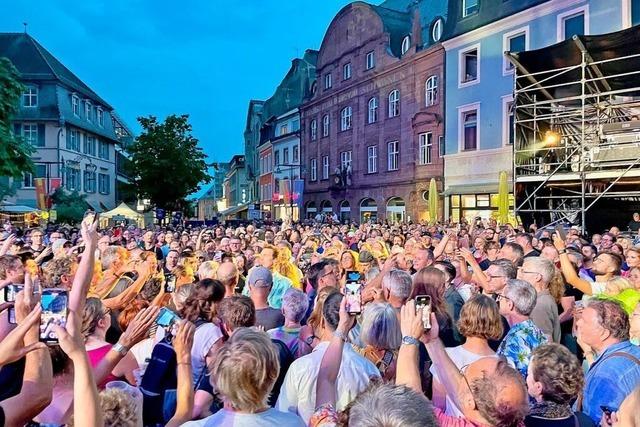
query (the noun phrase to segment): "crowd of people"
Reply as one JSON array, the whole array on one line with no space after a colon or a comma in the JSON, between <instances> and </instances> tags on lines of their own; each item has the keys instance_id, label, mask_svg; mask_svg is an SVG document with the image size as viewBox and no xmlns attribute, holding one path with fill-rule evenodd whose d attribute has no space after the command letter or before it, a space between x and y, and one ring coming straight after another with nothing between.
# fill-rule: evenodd
<instances>
[{"instance_id":1,"label":"crowd of people","mask_svg":"<svg viewBox=\"0 0 640 427\"><path fill-rule=\"evenodd\" d=\"M33 426L339 426L499 426L640 426L640 216L635 214L627 235L614 226L599 234L586 235L578 227L536 228L497 224L493 219L431 224L378 222L341 224L334 220L276 224L251 222L240 226L138 228L121 224L98 230L97 221L84 221L77 227L49 225L45 228L20 229L7 222L0 237L0 426Z\"/></svg>"}]
</instances>

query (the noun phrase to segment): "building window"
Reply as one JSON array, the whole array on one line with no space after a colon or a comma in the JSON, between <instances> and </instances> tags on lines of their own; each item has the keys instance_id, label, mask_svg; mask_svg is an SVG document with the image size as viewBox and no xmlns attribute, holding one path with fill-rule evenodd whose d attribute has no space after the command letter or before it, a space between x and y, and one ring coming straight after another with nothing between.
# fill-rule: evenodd
<instances>
[{"instance_id":1,"label":"building window","mask_svg":"<svg viewBox=\"0 0 640 427\"><path fill-rule=\"evenodd\" d=\"M73 114L77 117L79 117L80 105L80 101L78 97L76 95L72 95L72 108Z\"/></svg>"},{"instance_id":2,"label":"building window","mask_svg":"<svg viewBox=\"0 0 640 427\"><path fill-rule=\"evenodd\" d=\"M348 63L343 66L343 80L347 80L351 78L351 63Z\"/></svg>"},{"instance_id":3,"label":"building window","mask_svg":"<svg viewBox=\"0 0 640 427\"><path fill-rule=\"evenodd\" d=\"M528 50L528 39L529 27L527 27L510 32L503 35L503 51L516 52L520 52ZM513 63L505 56L503 56L503 74L505 75L513 71L514 67Z\"/></svg>"},{"instance_id":4,"label":"building window","mask_svg":"<svg viewBox=\"0 0 640 427\"><path fill-rule=\"evenodd\" d=\"M283 163L285 164L289 164L289 149L288 147L283 149Z\"/></svg>"},{"instance_id":5,"label":"building window","mask_svg":"<svg viewBox=\"0 0 640 427\"><path fill-rule=\"evenodd\" d=\"M424 165L432 163L432 133L423 133L419 135L419 164Z\"/></svg>"},{"instance_id":6,"label":"building window","mask_svg":"<svg viewBox=\"0 0 640 427\"><path fill-rule=\"evenodd\" d=\"M88 193L95 193L96 191L96 172L94 172L86 170L84 172L84 191Z\"/></svg>"},{"instance_id":7,"label":"building window","mask_svg":"<svg viewBox=\"0 0 640 427\"><path fill-rule=\"evenodd\" d=\"M441 157L445 155L446 153L445 145L445 141L444 136L439 136L438 140L439 150L439 157Z\"/></svg>"},{"instance_id":8,"label":"building window","mask_svg":"<svg viewBox=\"0 0 640 427\"><path fill-rule=\"evenodd\" d=\"M375 66L375 55L374 51L371 51L366 54L366 69L369 70L374 68Z\"/></svg>"},{"instance_id":9,"label":"building window","mask_svg":"<svg viewBox=\"0 0 640 427\"><path fill-rule=\"evenodd\" d=\"M80 152L80 135L78 130L73 129L69 131L69 136L67 144L67 149L75 151Z\"/></svg>"},{"instance_id":10,"label":"building window","mask_svg":"<svg viewBox=\"0 0 640 427\"><path fill-rule=\"evenodd\" d=\"M275 150L274 155L274 161L276 166L280 165L280 152L279 150Z\"/></svg>"},{"instance_id":11,"label":"building window","mask_svg":"<svg viewBox=\"0 0 640 427\"><path fill-rule=\"evenodd\" d=\"M322 161L323 159L322 178L324 180L330 179L329 178L329 156L323 156Z\"/></svg>"},{"instance_id":12,"label":"building window","mask_svg":"<svg viewBox=\"0 0 640 427\"><path fill-rule=\"evenodd\" d=\"M346 170L351 166L352 160L352 151L345 151L340 153L341 169L342 170Z\"/></svg>"},{"instance_id":13,"label":"building window","mask_svg":"<svg viewBox=\"0 0 640 427\"><path fill-rule=\"evenodd\" d=\"M558 15L558 41L566 40L571 38L575 35L584 35L588 33L586 14L588 10L586 6Z\"/></svg>"},{"instance_id":14,"label":"building window","mask_svg":"<svg viewBox=\"0 0 640 427\"><path fill-rule=\"evenodd\" d=\"M403 55L409 50L410 46L410 38L409 36L405 36L402 41L401 50L401 54Z\"/></svg>"},{"instance_id":15,"label":"building window","mask_svg":"<svg viewBox=\"0 0 640 427\"><path fill-rule=\"evenodd\" d=\"M288 132L289 134L288 128L288 124L286 123L280 126L279 132L279 136L282 136L287 134Z\"/></svg>"},{"instance_id":16,"label":"building window","mask_svg":"<svg viewBox=\"0 0 640 427\"><path fill-rule=\"evenodd\" d=\"M378 101L376 97L374 97L369 100L368 105L368 122L369 124L374 123L378 120Z\"/></svg>"},{"instance_id":17,"label":"building window","mask_svg":"<svg viewBox=\"0 0 640 427\"><path fill-rule=\"evenodd\" d=\"M463 129L462 133L463 145L462 149L465 151L470 150L475 150L478 148L477 137L477 115L478 117L477 110L471 110L462 112L462 125Z\"/></svg>"},{"instance_id":18,"label":"building window","mask_svg":"<svg viewBox=\"0 0 640 427\"><path fill-rule=\"evenodd\" d=\"M101 140L98 140L98 157L102 159L109 160L110 157L109 152L109 144Z\"/></svg>"},{"instance_id":19,"label":"building window","mask_svg":"<svg viewBox=\"0 0 640 427\"><path fill-rule=\"evenodd\" d=\"M88 135L85 135L84 144L84 153L88 155L95 156L96 154L96 138L92 136Z\"/></svg>"},{"instance_id":20,"label":"building window","mask_svg":"<svg viewBox=\"0 0 640 427\"><path fill-rule=\"evenodd\" d=\"M330 121L329 116L328 114L323 116L323 137L325 137L329 136L329 129Z\"/></svg>"},{"instance_id":21,"label":"building window","mask_svg":"<svg viewBox=\"0 0 640 427\"><path fill-rule=\"evenodd\" d=\"M466 17L474 14L478 12L479 6L479 1L481 0L462 0L462 17Z\"/></svg>"},{"instance_id":22,"label":"building window","mask_svg":"<svg viewBox=\"0 0 640 427\"><path fill-rule=\"evenodd\" d=\"M299 147L300 146L296 145L294 146L293 147L293 163L298 163L299 161Z\"/></svg>"},{"instance_id":23,"label":"building window","mask_svg":"<svg viewBox=\"0 0 640 427\"><path fill-rule=\"evenodd\" d=\"M460 86L463 86L479 82L480 73L479 72L478 62L479 54L479 45L476 45L468 49L460 52L459 70Z\"/></svg>"},{"instance_id":24,"label":"building window","mask_svg":"<svg viewBox=\"0 0 640 427\"><path fill-rule=\"evenodd\" d=\"M110 194L110 178L108 174L105 174L102 173L98 174L98 190L100 194Z\"/></svg>"},{"instance_id":25,"label":"building window","mask_svg":"<svg viewBox=\"0 0 640 427\"><path fill-rule=\"evenodd\" d=\"M34 188L35 186L34 182L34 178L46 178L46 165L36 164L35 167L35 174L28 172L24 173L23 177L22 188Z\"/></svg>"},{"instance_id":26,"label":"building window","mask_svg":"<svg viewBox=\"0 0 640 427\"><path fill-rule=\"evenodd\" d=\"M387 170L390 171L398 170L399 150L398 141L388 142L388 165Z\"/></svg>"},{"instance_id":27,"label":"building window","mask_svg":"<svg viewBox=\"0 0 640 427\"><path fill-rule=\"evenodd\" d=\"M502 98L503 114L503 129L502 134L503 138L503 145L513 145L515 136L514 127L514 104L512 95L507 95Z\"/></svg>"},{"instance_id":28,"label":"building window","mask_svg":"<svg viewBox=\"0 0 640 427\"><path fill-rule=\"evenodd\" d=\"M352 118L352 108L349 106L342 109L341 114L341 130L343 131L347 130L351 128Z\"/></svg>"},{"instance_id":29,"label":"building window","mask_svg":"<svg viewBox=\"0 0 640 427\"><path fill-rule=\"evenodd\" d=\"M314 119L310 122L310 136L311 140L316 140L317 138L317 121L318 120Z\"/></svg>"},{"instance_id":30,"label":"building window","mask_svg":"<svg viewBox=\"0 0 640 427\"><path fill-rule=\"evenodd\" d=\"M25 142L33 146L44 146L44 144L39 144L38 125L36 124L22 124L22 136Z\"/></svg>"},{"instance_id":31,"label":"building window","mask_svg":"<svg viewBox=\"0 0 640 427\"><path fill-rule=\"evenodd\" d=\"M332 86L332 77L331 73L329 73L324 76L324 86L325 90L328 89L330 89Z\"/></svg>"},{"instance_id":32,"label":"building window","mask_svg":"<svg viewBox=\"0 0 640 427\"><path fill-rule=\"evenodd\" d=\"M437 42L441 39L443 30L443 19L439 18L434 22L432 30L432 38L434 42Z\"/></svg>"},{"instance_id":33,"label":"building window","mask_svg":"<svg viewBox=\"0 0 640 427\"><path fill-rule=\"evenodd\" d=\"M427 80L425 84L425 106L433 106L437 101L438 77L434 75L435 76L430 76Z\"/></svg>"},{"instance_id":34,"label":"building window","mask_svg":"<svg viewBox=\"0 0 640 427\"><path fill-rule=\"evenodd\" d=\"M80 172L79 168L70 167L66 167L66 181L65 185L67 190L72 191L81 191Z\"/></svg>"},{"instance_id":35,"label":"building window","mask_svg":"<svg viewBox=\"0 0 640 427\"><path fill-rule=\"evenodd\" d=\"M631 25L634 26L640 24L640 0L631 0L630 3L631 11L630 16L631 14Z\"/></svg>"},{"instance_id":36,"label":"building window","mask_svg":"<svg viewBox=\"0 0 640 427\"><path fill-rule=\"evenodd\" d=\"M104 127L104 113L102 109L103 108L97 108L97 122L100 127Z\"/></svg>"},{"instance_id":37,"label":"building window","mask_svg":"<svg viewBox=\"0 0 640 427\"><path fill-rule=\"evenodd\" d=\"M317 181L317 159L311 159L310 162L310 180L313 181Z\"/></svg>"},{"instance_id":38,"label":"building window","mask_svg":"<svg viewBox=\"0 0 640 427\"><path fill-rule=\"evenodd\" d=\"M38 88L34 86L26 86L25 90L22 95L22 107L38 107Z\"/></svg>"},{"instance_id":39,"label":"building window","mask_svg":"<svg viewBox=\"0 0 640 427\"><path fill-rule=\"evenodd\" d=\"M376 173L377 171L377 146L371 146L367 147L367 173Z\"/></svg>"},{"instance_id":40,"label":"building window","mask_svg":"<svg viewBox=\"0 0 640 427\"><path fill-rule=\"evenodd\" d=\"M92 120L92 106L90 102L89 101L85 101L85 117L87 121L91 122Z\"/></svg>"},{"instance_id":41,"label":"building window","mask_svg":"<svg viewBox=\"0 0 640 427\"><path fill-rule=\"evenodd\" d=\"M400 97L399 92L398 90L394 90L392 91L391 91L388 97L389 104L388 107L388 115L390 118L395 117L399 115L400 101Z\"/></svg>"}]
</instances>

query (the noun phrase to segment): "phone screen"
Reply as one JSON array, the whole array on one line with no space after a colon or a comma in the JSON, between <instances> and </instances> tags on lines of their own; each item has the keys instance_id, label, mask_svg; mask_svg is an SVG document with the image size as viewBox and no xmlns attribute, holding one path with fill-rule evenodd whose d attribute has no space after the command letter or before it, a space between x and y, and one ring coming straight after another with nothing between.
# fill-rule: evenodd
<instances>
[{"instance_id":1,"label":"phone screen","mask_svg":"<svg viewBox=\"0 0 640 427\"><path fill-rule=\"evenodd\" d=\"M180 320L176 313L166 308L162 308L155 322L160 326L165 327L169 327L174 323Z\"/></svg>"},{"instance_id":2,"label":"phone screen","mask_svg":"<svg viewBox=\"0 0 640 427\"><path fill-rule=\"evenodd\" d=\"M362 285L358 282L348 282L345 286L347 302L346 303L347 312L350 314L360 314L362 311Z\"/></svg>"},{"instance_id":3,"label":"phone screen","mask_svg":"<svg viewBox=\"0 0 640 427\"><path fill-rule=\"evenodd\" d=\"M566 240L566 234L564 229L562 225L558 224L555 228L558 235L563 241Z\"/></svg>"},{"instance_id":4,"label":"phone screen","mask_svg":"<svg viewBox=\"0 0 640 427\"><path fill-rule=\"evenodd\" d=\"M171 293L175 291L176 281L176 276L173 274L167 274L165 278L165 287L164 291L167 293Z\"/></svg>"},{"instance_id":5,"label":"phone screen","mask_svg":"<svg viewBox=\"0 0 640 427\"><path fill-rule=\"evenodd\" d=\"M416 298L416 313L421 314L422 318L423 324L424 329L427 330L431 329L430 314L431 316L431 297L428 295L418 295Z\"/></svg>"},{"instance_id":6,"label":"phone screen","mask_svg":"<svg viewBox=\"0 0 640 427\"><path fill-rule=\"evenodd\" d=\"M357 271L347 271L346 274L346 283L361 283L362 279L361 273Z\"/></svg>"},{"instance_id":7,"label":"phone screen","mask_svg":"<svg viewBox=\"0 0 640 427\"><path fill-rule=\"evenodd\" d=\"M23 290L24 286L23 284L12 284L5 287L5 302L15 302L16 297L17 293Z\"/></svg>"},{"instance_id":8,"label":"phone screen","mask_svg":"<svg viewBox=\"0 0 640 427\"><path fill-rule=\"evenodd\" d=\"M49 343L58 343L58 338L53 328L55 324L64 327L66 323L68 303L68 294L66 290L60 289L46 289L42 291L41 303L42 311L41 315L40 334L40 340Z\"/></svg>"}]
</instances>

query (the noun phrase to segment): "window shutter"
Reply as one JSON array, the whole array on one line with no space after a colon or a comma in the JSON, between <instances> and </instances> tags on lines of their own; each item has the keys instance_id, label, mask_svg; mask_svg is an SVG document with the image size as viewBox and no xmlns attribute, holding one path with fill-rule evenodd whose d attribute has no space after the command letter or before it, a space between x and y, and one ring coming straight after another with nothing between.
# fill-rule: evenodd
<instances>
[{"instance_id":1,"label":"window shutter","mask_svg":"<svg viewBox=\"0 0 640 427\"><path fill-rule=\"evenodd\" d=\"M71 130L68 128L65 129L66 139L66 148L69 149L71 148L71 137L70 139L71 134Z\"/></svg>"},{"instance_id":2,"label":"window shutter","mask_svg":"<svg viewBox=\"0 0 640 427\"><path fill-rule=\"evenodd\" d=\"M40 147L44 147L45 145L45 125L43 124L39 124L37 125L38 139L38 146Z\"/></svg>"},{"instance_id":3,"label":"window shutter","mask_svg":"<svg viewBox=\"0 0 640 427\"><path fill-rule=\"evenodd\" d=\"M22 124L20 123L14 123L13 126L14 136L19 137L17 136L21 136L22 132L21 133L22 128Z\"/></svg>"}]
</instances>

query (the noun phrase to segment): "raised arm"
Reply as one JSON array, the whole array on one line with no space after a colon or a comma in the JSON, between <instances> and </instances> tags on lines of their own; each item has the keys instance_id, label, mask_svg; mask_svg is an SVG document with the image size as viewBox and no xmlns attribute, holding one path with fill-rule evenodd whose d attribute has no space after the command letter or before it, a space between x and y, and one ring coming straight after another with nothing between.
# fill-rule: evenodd
<instances>
[{"instance_id":1,"label":"raised arm","mask_svg":"<svg viewBox=\"0 0 640 427\"><path fill-rule=\"evenodd\" d=\"M173 341L173 345L176 353L177 361L177 405L176 410L173 416L166 425L168 427L177 427L192 419L191 417L194 405L194 396L191 359L191 351L193 344L193 339L195 331L195 327L191 322L183 321L178 327L177 334Z\"/></svg>"},{"instance_id":2,"label":"raised arm","mask_svg":"<svg viewBox=\"0 0 640 427\"><path fill-rule=\"evenodd\" d=\"M478 285L484 289L486 285L487 286L489 279L482 269L473 255L470 250L465 248L461 248L460 251L462 257L463 257L467 264L471 266L473 273L472 278Z\"/></svg>"},{"instance_id":3,"label":"raised arm","mask_svg":"<svg viewBox=\"0 0 640 427\"><path fill-rule=\"evenodd\" d=\"M435 247L433 253L435 261L436 260L443 254L446 246L451 236L452 231L448 231L443 237L437 246Z\"/></svg>"},{"instance_id":4,"label":"raised arm","mask_svg":"<svg viewBox=\"0 0 640 427\"><path fill-rule=\"evenodd\" d=\"M97 228L97 221L87 226L83 221L81 224L81 232L82 238L85 243L85 250L82 255L77 271L75 275L69 297L69 310L78 313L82 313L91 281L93 276L95 261L95 253L97 246L98 237Z\"/></svg>"},{"instance_id":5,"label":"raised arm","mask_svg":"<svg viewBox=\"0 0 640 427\"><path fill-rule=\"evenodd\" d=\"M418 341L424 332L423 324L421 316L416 314L415 303L411 300L401 307L401 330L404 342L406 337L412 338L413 344L403 343L399 351L396 372L396 384L406 386L421 394L423 393L420 373L419 370L419 346L423 345Z\"/></svg>"},{"instance_id":6,"label":"raised arm","mask_svg":"<svg viewBox=\"0 0 640 427\"><path fill-rule=\"evenodd\" d=\"M135 299L136 295L141 291L147 281L151 276L151 268L146 261L141 263L137 269L138 277L131 285L120 294L111 298L106 298L102 300L104 306L112 310L118 310L125 306Z\"/></svg>"},{"instance_id":7,"label":"raised arm","mask_svg":"<svg viewBox=\"0 0 640 427\"><path fill-rule=\"evenodd\" d=\"M559 253L559 257L561 265L561 272L566 282L587 295L593 295L591 283L579 277L566 252L566 246L564 241L555 233L553 233L553 243Z\"/></svg>"}]
</instances>

